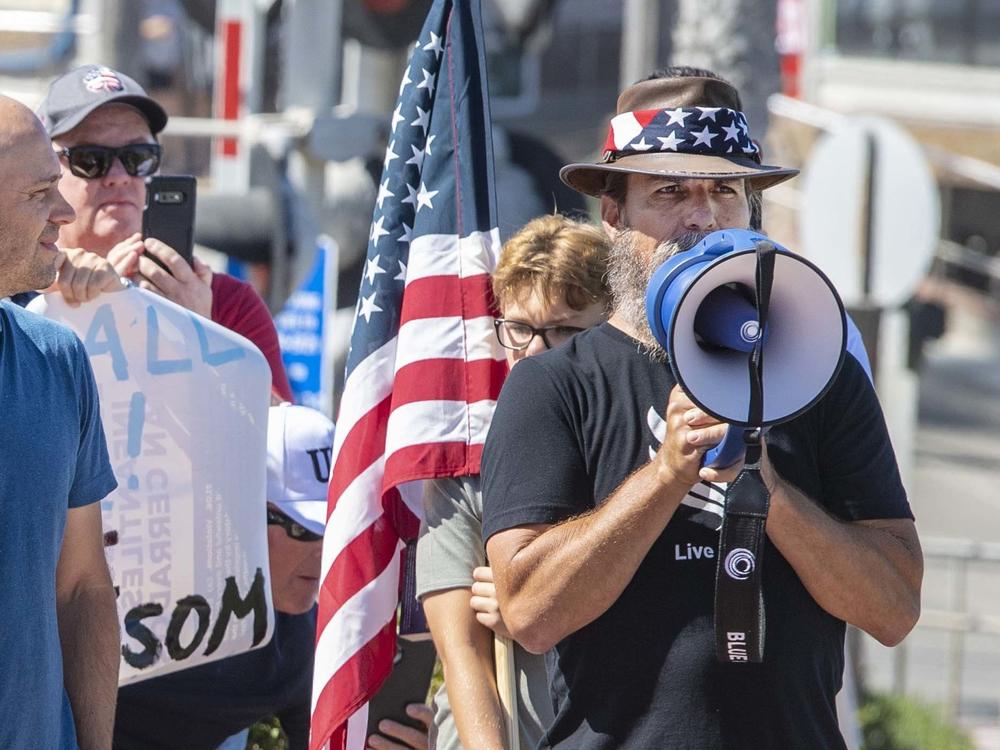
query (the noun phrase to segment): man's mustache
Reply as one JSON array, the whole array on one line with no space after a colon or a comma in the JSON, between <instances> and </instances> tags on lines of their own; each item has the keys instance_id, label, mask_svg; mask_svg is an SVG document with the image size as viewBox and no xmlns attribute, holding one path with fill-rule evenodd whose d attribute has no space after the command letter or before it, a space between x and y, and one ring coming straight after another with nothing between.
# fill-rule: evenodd
<instances>
[{"instance_id":1,"label":"man's mustache","mask_svg":"<svg viewBox=\"0 0 1000 750\"><path fill-rule=\"evenodd\" d=\"M678 253L687 251L691 249L709 235L709 232L700 232L692 231L677 236L669 240L662 241L657 248L655 255L661 262Z\"/></svg>"}]
</instances>

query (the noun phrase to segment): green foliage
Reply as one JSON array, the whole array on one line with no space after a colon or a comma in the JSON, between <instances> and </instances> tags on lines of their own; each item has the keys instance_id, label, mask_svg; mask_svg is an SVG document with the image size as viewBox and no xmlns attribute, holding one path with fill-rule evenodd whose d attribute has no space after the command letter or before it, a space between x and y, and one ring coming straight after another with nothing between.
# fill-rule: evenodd
<instances>
[{"instance_id":1,"label":"green foliage","mask_svg":"<svg viewBox=\"0 0 1000 750\"><path fill-rule=\"evenodd\" d=\"M443 668L441 661L438 658L435 663L435 667L430 684L429 691L427 700L429 704L430 699L434 696L444 681Z\"/></svg>"},{"instance_id":2,"label":"green foliage","mask_svg":"<svg viewBox=\"0 0 1000 750\"><path fill-rule=\"evenodd\" d=\"M940 709L905 695L874 694L869 697L859 710L859 717L864 739L864 750L975 750L974 744L963 730L945 720Z\"/></svg>"},{"instance_id":3,"label":"green foliage","mask_svg":"<svg viewBox=\"0 0 1000 750\"><path fill-rule=\"evenodd\" d=\"M270 717L251 726L248 737L247 750L288 750L289 745L286 736L281 728L279 720L275 717Z\"/></svg>"}]
</instances>

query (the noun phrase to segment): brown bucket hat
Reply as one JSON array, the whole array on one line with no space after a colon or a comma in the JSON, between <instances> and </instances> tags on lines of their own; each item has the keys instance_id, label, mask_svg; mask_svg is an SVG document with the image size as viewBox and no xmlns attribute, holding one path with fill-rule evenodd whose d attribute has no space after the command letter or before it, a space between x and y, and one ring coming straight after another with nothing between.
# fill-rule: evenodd
<instances>
[{"instance_id":1,"label":"brown bucket hat","mask_svg":"<svg viewBox=\"0 0 1000 750\"><path fill-rule=\"evenodd\" d=\"M745 179L755 190L770 187L798 174L798 170L760 164L759 147L750 137L745 116L739 110L739 95L730 84L718 79L690 76L644 80L628 88L618 98L616 115L611 121L602 161L598 163L575 163L564 166L560 171L562 181L581 193L597 196L604 192L608 172L653 174L679 178L715 179Z\"/></svg>"}]
</instances>

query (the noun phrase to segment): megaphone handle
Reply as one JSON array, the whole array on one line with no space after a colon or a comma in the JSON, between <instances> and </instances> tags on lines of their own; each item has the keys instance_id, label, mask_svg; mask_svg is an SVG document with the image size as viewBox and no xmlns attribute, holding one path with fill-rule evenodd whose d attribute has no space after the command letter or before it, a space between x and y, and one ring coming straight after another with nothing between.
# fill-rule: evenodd
<instances>
[{"instance_id":1,"label":"megaphone handle","mask_svg":"<svg viewBox=\"0 0 1000 750\"><path fill-rule=\"evenodd\" d=\"M721 442L706 452L703 457L703 466L711 468L724 468L730 466L738 461L744 449L743 431L729 426Z\"/></svg>"}]
</instances>

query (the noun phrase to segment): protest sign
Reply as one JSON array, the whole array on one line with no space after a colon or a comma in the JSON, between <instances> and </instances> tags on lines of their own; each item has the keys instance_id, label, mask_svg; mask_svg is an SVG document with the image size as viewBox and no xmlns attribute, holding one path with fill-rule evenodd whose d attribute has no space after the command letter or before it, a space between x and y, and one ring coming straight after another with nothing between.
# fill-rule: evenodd
<instances>
[{"instance_id":1,"label":"protest sign","mask_svg":"<svg viewBox=\"0 0 1000 750\"><path fill-rule=\"evenodd\" d=\"M105 549L116 589L122 641L122 658L119 681L122 685L220 659L267 643L273 630L265 519L266 431L271 376L265 357L248 340L163 298L134 287L71 309L57 293L35 299L29 308L72 328L84 342L98 383L102 422L119 488L101 503L105 537L118 538Z\"/></svg>"},{"instance_id":2,"label":"protest sign","mask_svg":"<svg viewBox=\"0 0 1000 750\"><path fill-rule=\"evenodd\" d=\"M336 304L338 264L338 249L335 241L327 235L317 237L317 245L314 263L306 279L290 297L282 310L275 318L283 360L293 394L297 403L319 410L332 419L333 396L332 314Z\"/></svg>"}]
</instances>

